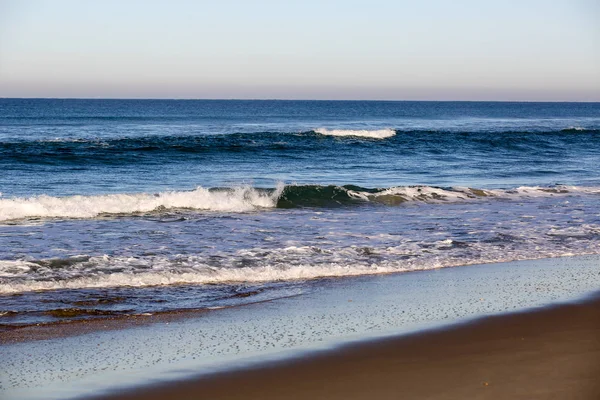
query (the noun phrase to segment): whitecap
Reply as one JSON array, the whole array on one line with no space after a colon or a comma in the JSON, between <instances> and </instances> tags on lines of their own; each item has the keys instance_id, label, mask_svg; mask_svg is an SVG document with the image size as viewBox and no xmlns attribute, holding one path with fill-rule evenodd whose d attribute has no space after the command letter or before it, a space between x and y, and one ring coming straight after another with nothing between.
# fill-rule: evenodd
<instances>
[{"instance_id":1,"label":"whitecap","mask_svg":"<svg viewBox=\"0 0 600 400\"><path fill-rule=\"evenodd\" d=\"M58 197L44 195L25 198L21 197L0 199L0 221L14 220L34 217L49 218L93 218L103 214L123 214L144 213L166 209L188 209L225 212L246 212L258 209L275 207L278 198L283 190L283 185L279 185L274 191L263 191L247 186L243 186L229 189L213 190L199 187L191 191L174 191L151 194L146 193L93 195L85 196L81 195Z\"/></svg>"},{"instance_id":2,"label":"whitecap","mask_svg":"<svg viewBox=\"0 0 600 400\"><path fill-rule=\"evenodd\" d=\"M360 130L338 129L332 129L320 128L315 130L315 132L323 135L330 136L349 136L369 138L376 139L383 139L391 137L397 134L396 133L395 130L391 129L369 130Z\"/></svg>"}]
</instances>

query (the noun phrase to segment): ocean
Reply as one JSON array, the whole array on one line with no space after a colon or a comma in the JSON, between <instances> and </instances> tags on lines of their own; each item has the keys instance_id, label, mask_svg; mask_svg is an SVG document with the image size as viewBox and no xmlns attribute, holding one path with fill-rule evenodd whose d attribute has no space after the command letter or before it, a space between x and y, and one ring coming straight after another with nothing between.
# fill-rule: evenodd
<instances>
[{"instance_id":1,"label":"ocean","mask_svg":"<svg viewBox=\"0 0 600 400\"><path fill-rule=\"evenodd\" d=\"M309 292L335 279L359 275L401 273L458 266L540 258L600 254L600 103L420 102L323 101L0 99L0 327L4 329L22 325L240 306Z\"/></svg>"}]
</instances>

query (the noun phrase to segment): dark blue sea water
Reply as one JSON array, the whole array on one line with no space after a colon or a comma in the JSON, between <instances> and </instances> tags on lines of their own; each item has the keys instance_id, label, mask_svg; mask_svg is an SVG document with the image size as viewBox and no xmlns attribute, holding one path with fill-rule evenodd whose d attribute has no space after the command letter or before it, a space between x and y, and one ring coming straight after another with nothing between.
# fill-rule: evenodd
<instances>
[{"instance_id":1,"label":"dark blue sea water","mask_svg":"<svg viewBox=\"0 0 600 400\"><path fill-rule=\"evenodd\" d=\"M600 253L600 103L277 101L0 99L0 323L5 325L227 306L297 294L311 289L317 278L407 271L521 259Z\"/></svg>"}]
</instances>

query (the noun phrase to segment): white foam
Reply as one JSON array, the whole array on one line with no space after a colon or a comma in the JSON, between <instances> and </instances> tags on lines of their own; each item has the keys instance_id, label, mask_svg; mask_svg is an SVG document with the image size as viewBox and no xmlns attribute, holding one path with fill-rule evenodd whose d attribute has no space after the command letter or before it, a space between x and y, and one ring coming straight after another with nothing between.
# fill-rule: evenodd
<instances>
[{"instance_id":1,"label":"white foam","mask_svg":"<svg viewBox=\"0 0 600 400\"><path fill-rule=\"evenodd\" d=\"M131 214L173 209L187 209L222 212L244 212L277 207L277 202L286 187L280 183L276 189L269 192L245 186L228 189L211 190L201 187L191 191L175 191L152 194L145 193L131 194L115 194L86 196L78 195L74 196L56 197L44 195L31 197L0 198L0 221L16 220L30 218L93 218L105 214ZM600 187L584 187L560 185L551 187L532 187L524 186L512 189L476 189L465 187L442 188L427 186L404 186L392 187L376 193L348 190L348 195L358 200L380 202L393 204L397 199L401 202L440 203L474 201L491 198L514 200L561 196L586 195L600 195Z\"/></svg>"},{"instance_id":2,"label":"white foam","mask_svg":"<svg viewBox=\"0 0 600 400\"><path fill-rule=\"evenodd\" d=\"M586 131L587 129L583 127L579 126L570 126L566 129L568 130L579 131Z\"/></svg>"},{"instance_id":3,"label":"white foam","mask_svg":"<svg viewBox=\"0 0 600 400\"><path fill-rule=\"evenodd\" d=\"M284 186L280 184L274 192L269 193L246 186L221 190L211 190L199 187L192 191L175 191L152 194L143 193L135 194L111 194L107 195L55 197L44 195L26 198L0 199L0 221L37 217L50 218L92 218L104 214L122 214L145 213L160 209L179 209L183 208L199 210L229 212L245 212L263 208L274 208Z\"/></svg>"},{"instance_id":4,"label":"white foam","mask_svg":"<svg viewBox=\"0 0 600 400\"><path fill-rule=\"evenodd\" d=\"M425 202L462 201L479 197L469 188L457 188L447 189L425 186L407 186L405 187L393 187L375 194L369 194L368 197L375 199L385 196L399 196L408 201ZM489 196L492 194L488 191L481 190L479 194L485 194L485 196Z\"/></svg>"},{"instance_id":5,"label":"white foam","mask_svg":"<svg viewBox=\"0 0 600 400\"><path fill-rule=\"evenodd\" d=\"M350 136L370 138L377 139L382 139L391 137L397 134L396 133L395 130L391 129L369 130L352 130L334 129L332 130L324 128L320 128L315 130L315 132L323 135L332 136Z\"/></svg>"},{"instance_id":6,"label":"white foam","mask_svg":"<svg viewBox=\"0 0 600 400\"><path fill-rule=\"evenodd\" d=\"M553 228L543 233L544 229L528 231L525 236L536 237L536 240L521 239L518 246L505 247L483 241L469 243L469 252L459 248L452 250L454 241L448 238L425 242L410 240L393 245L370 249L373 253L378 255L378 259L363 259L356 246L333 249L323 249L316 255L311 246L291 246L278 249L243 249L231 257L232 262L242 256L257 260L259 265L243 267L233 266L226 263L222 266L208 265L206 257L199 255L180 256L175 259L162 256L146 257L112 257L107 255L95 257L73 256L65 267L59 269L44 265L45 261L11 260L0 260L0 294L6 294L44 290L117 287L139 287L182 284L206 284L251 283L306 280L324 277L337 277L393 273L497 262L600 253L600 246L595 242L583 241L566 245L557 244L553 238L557 236L584 237L600 234L600 225L587 224L577 229ZM425 248L419 244L432 244ZM407 254L410 258L397 258Z\"/></svg>"},{"instance_id":7,"label":"white foam","mask_svg":"<svg viewBox=\"0 0 600 400\"><path fill-rule=\"evenodd\" d=\"M309 265L292 265L285 269L274 266L235 268L221 268L199 267L197 272L184 272L180 273L165 271L134 273L113 273L105 275L101 274L71 279L48 281L39 281L23 280L19 282L5 283L0 284L0 294L7 294L31 291L65 289L119 287L138 287L162 285L187 284L210 284L244 282L251 283L313 279L319 277L349 276L400 271L399 269L388 267L374 267L329 264L317 267Z\"/></svg>"},{"instance_id":8,"label":"white foam","mask_svg":"<svg viewBox=\"0 0 600 400\"><path fill-rule=\"evenodd\" d=\"M596 195L600 194L600 188L596 187L585 187L561 185L550 187L530 186L523 186L512 189L476 189L465 187L455 187L447 189L427 186L415 186L393 187L375 194L358 192L352 195L367 200L376 200L384 196L398 196L407 201L432 203L445 202L461 202L486 198L495 198L519 200L531 198L542 198L560 196L585 195Z\"/></svg>"},{"instance_id":9,"label":"white foam","mask_svg":"<svg viewBox=\"0 0 600 400\"><path fill-rule=\"evenodd\" d=\"M14 280L9 283L0 283L0 294L7 294L31 291L66 289L119 287L138 287L181 284L257 283L265 282L307 280L323 277L338 277L379 274L432 269L479 263L505 261L518 259L539 258L530 256L517 256L513 255L509 258L480 258L471 260L459 259L440 259L434 258L416 263L410 262L386 262L379 264L341 263L327 263L316 265L307 264L282 266L278 265L268 265L256 267L230 268L216 268L205 265L196 265L194 269L187 272L174 271L170 263L171 269L159 267L155 271L147 272L116 272L108 274L101 273L73 278L50 280L39 280L24 279ZM128 261L111 258L103 262L124 266L128 262L144 263L146 260L137 259ZM161 262L154 259L154 267Z\"/></svg>"}]
</instances>

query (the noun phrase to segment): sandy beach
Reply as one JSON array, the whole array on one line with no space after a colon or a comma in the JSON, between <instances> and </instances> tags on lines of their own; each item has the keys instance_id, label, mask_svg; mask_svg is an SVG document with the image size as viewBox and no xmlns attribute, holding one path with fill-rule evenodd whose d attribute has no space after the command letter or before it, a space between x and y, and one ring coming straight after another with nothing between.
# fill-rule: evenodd
<instances>
[{"instance_id":1,"label":"sandy beach","mask_svg":"<svg viewBox=\"0 0 600 400\"><path fill-rule=\"evenodd\" d=\"M277 363L262 367L124 393L101 398L117 400L158 399L171 398L188 399L452 399L600 399L600 300L598 296L580 304L562 305L529 312L485 318L476 322L436 331L345 347L336 351L287 363Z\"/></svg>"}]
</instances>

